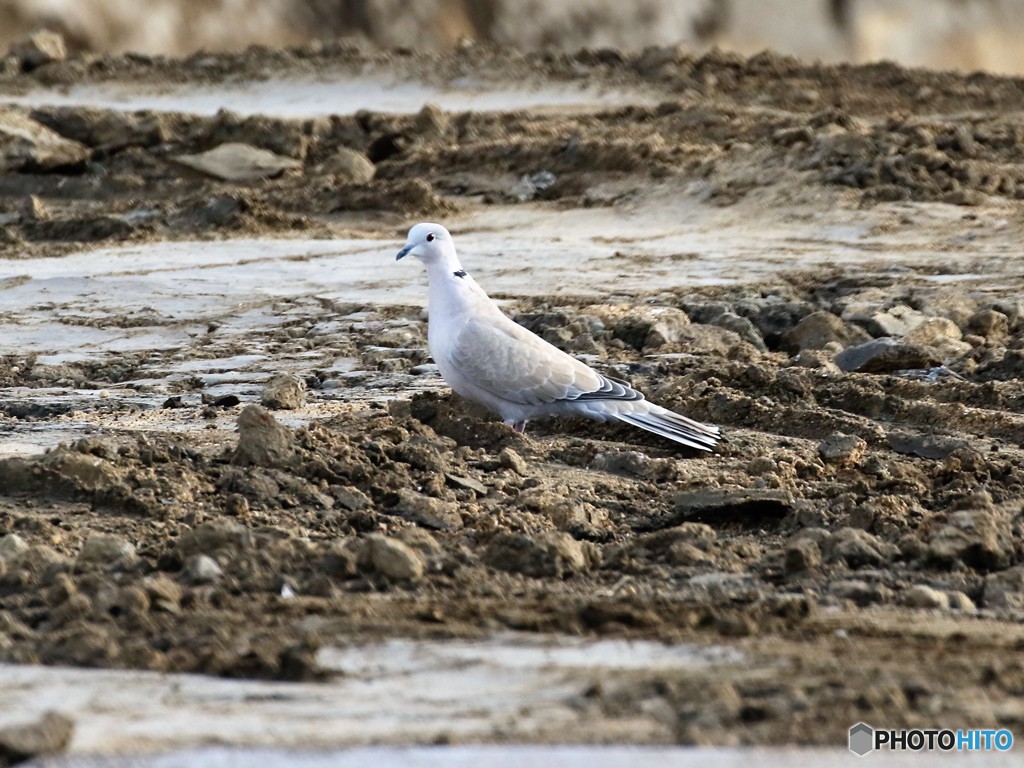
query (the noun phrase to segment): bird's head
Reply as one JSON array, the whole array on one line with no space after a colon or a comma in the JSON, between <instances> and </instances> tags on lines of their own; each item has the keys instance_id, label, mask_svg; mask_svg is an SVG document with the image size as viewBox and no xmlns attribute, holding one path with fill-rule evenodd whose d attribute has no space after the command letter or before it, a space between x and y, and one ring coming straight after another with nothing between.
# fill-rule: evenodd
<instances>
[{"instance_id":1,"label":"bird's head","mask_svg":"<svg viewBox=\"0 0 1024 768\"><path fill-rule=\"evenodd\" d=\"M438 224L430 223L420 223L411 228L408 234L406 245L396 254L396 261L410 255L417 257L427 265L457 260L451 235L446 228Z\"/></svg>"}]
</instances>

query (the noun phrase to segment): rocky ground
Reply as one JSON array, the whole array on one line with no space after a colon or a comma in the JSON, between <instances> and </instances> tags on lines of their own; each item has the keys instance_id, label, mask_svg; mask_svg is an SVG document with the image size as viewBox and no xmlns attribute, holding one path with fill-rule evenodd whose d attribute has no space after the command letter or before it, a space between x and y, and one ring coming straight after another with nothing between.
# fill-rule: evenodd
<instances>
[{"instance_id":1,"label":"rocky ground","mask_svg":"<svg viewBox=\"0 0 1024 768\"><path fill-rule=\"evenodd\" d=\"M185 671L291 680L321 679L314 652L322 645L394 637L480 637L506 629L732 645L757 662L673 675L638 675L627 685L589 687L579 706L613 717L657 710L669 742L843 744L849 724L1024 728L1024 515L1024 301L1011 271L979 288L937 279L931 264L886 271L821 265L755 284L650 291L624 299L521 298L510 306L517 320L559 346L626 378L663 405L721 425L727 438L715 455L696 455L634 429L584 422L539 422L523 437L436 388L385 400L431 372L423 319L415 308L332 305L300 308L286 325L230 341L240 353L256 340L275 355L328 348L361 361L345 386L364 387L361 399L337 403L338 374L312 365L296 378L280 377L261 395L203 397L202 381L182 380L161 407L198 424L230 413L239 430L119 432L116 421L137 406L114 397L94 401L94 432L40 456L0 460L0 661ZM75 82L162 83L368 65L447 78L478 71L516 81L599 83L657 95L656 103L601 111L368 113L295 121L221 113L212 117L64 107L0 110L0 257L57 256L83 247L170 239L374 234L395 243L405 224L425 217L456 221L493 207L607 208L609 215L650 195L702 195L707 208L752 206L785 218L824 204L854 211L891 206L891 234L918 228L912 202L949 207L966 235L942 240L951 264L973 247L972 222L997 222L1005 243L1019 242L1024 181L1023 82L873 67L817 67L770 55L691 57L676 49L527 57L473 47L444 57L316 48L175 61L110 56L8 70L0 87L11 93ZM0 366L0 410L11 429L68 415L10 395L25 388L102 389L134 381L152 355L142 352L61 364L41 364L30 354L8 356ZM322 413L304 427L289 430L274 418L302 403Z\"/></svg>"}]
</instances>

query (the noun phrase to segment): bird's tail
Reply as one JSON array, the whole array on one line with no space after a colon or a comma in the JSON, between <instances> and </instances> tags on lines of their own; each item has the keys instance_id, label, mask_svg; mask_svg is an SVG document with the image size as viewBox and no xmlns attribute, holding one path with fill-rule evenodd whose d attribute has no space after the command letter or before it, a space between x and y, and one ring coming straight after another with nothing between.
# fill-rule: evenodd
<instances>
[{"instance_id":1,"label":"bird's tail","mask_svg":"<svg viewBox=\"0 0 1024 768\"><path fill-rule=\"evenodd\" d=\"M645 430L697 450L712 451L721 438L720 430L717 426L705 424L686 417L647 401L629 402L630 408L624 408L610 415L617 420Z\"/></svg>"}]
</instances>

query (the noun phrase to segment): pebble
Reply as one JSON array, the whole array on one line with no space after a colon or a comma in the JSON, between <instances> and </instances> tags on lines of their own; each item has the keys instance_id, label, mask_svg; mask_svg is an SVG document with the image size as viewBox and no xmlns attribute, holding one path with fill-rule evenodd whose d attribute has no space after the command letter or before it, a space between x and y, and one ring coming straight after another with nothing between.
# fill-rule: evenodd
<instances>
[{"instance_id":1,"label":"pebble","mask_svg":"<svg viewBox=\"0 0 1024 768\"><path fill-rule=\"evenodd\" d=\"M424 561L418 552L402 541L379 534L367 537L365 557L372 569L387 578L399 581L414 581L422 578L424 571Z\"/></svg>"},{"instance_id":2,"label":"pebble","mask_svg":"<svg viewBox=\"0 0 1024 768\"><path fill-rule=\"evenodd\" d=\"M788 543L785 548L784 553L783 567L787 574L800 573L812 570L819 567L822 561L821 552L818 545L813 539L802 537Z\"/></svg>"},{"instance_id":3,"label":"pebble","mask_svg":"<svg viewBox=\"0 0 1024 768\"><path fill-rule=\"evenodd\" d=\"M287 170L295 170L303 168L301 161L246 144L237 142L226 142L206 152L193 155L182 155L175 158L176 163L221 180L238 183L279 176Z\"/></svg>"},{"instance_id":4,"label":"pebble","mask_svg":"<svg viewBox=\"0 0 1024 768\"><path fill-rule=\"evenodd\" d=\"M261 396L261 404L268 408L290 410L299 408L305 403L306 395L306 386L304 381L289 373L279 373L272 378L263 389Z\"/></svg>"},{"instance_id":5,"label":"pebble","mask_svg":"<svg viewBox=\"0 0 1024 768\"><path fill-rule=\"evenodd\" d=\"M425 527L437 530L455 530L463 527L463 520L455 503L432 497L404 488L398 491L398 501L391 513L409 520Z\"/></svg>"},{"instance_id":6,"label":"pebble","mask_svg":"<svg viewBox=\"0 0 1024 768\"><path fill-rule=\"evenodd\" d=\"M1024 610L1024 566L1016 566L1006 570L990 574L985 580L983 596L983 605L988 608L1004 608L1016 610Z\"/></svg>"},{"instance_id":7,"label":"pebble","mask_svg":"<svg viewBox=\"0 0 1024 768\"><path fill-rule=\"evenodd\" d=\"M584 545L566 533L549 531L531 536L509 532L500 533L490 541L483 555L484 562L494 568L536 577L564 577L587 570L598 558L598 550L591 544Z\"/></svg>"},{"instance_id":8,"label":"pebble","mask_svg":"<svg viewBox=\"0 0 1024 768\"><path fill-rule=\"evenodd\" d=\"M67 58L67 50L64 39L59 33L46 29L40 29L16 40L9 46L8 55L17 59L26 72L47 64L63 61Z\"/></svg>"},{"instance_id":9,"label":"pebble","mask_svg":"<svg viewBox=\"0 0 1024 768\"><path fill-rule=\"evenodd\" d=\"M859 462L867 448L867 443L859 437L836 432L832 434L819 444L818 451L820 458L827 463L842 467L854 466Z\"/></svg>"},{"instance_id":10,"label":"pebble","mask_svg":"<svg viewBox=\"0 0 1024 768\"><path fill-rule=\"evenodd\" d=\"M950 597L945 593L923 584L917 584L905 590L902 596L902 603L909 607L927 609L948 609L950 605Z\"/></svg>"},{"instance_id":11,"label":"pebble","mask_svg":"<svg viewBox=\"0 0 1024 768\"><path fill-rule=\"evenodd\" d=\"M136 559L136 549L125 537L109 534L91 533L85 541L78 555L76 562L80 564L107 565L111 567L121 564L130 563Z\"/></svg>"},{"instance_id":12,"label":"pebble","mask_svg":"<svg viewBox=\"0 0 1024 768\"><path fill-rule=\"evenodd\" d=\"M208 584L218 581L223 575L223 571L219 564L211 557L207 555L200 554L193 555L186 559L182 572L182 576L186 582L197 585L202 584Z\"/></svg>"},{"instance_id":13,"label":"pebble","mask_svg":"<svg viewBox=\"0 0 1024 768\"><path fill-rule=\"evenodd\" d=\"M254 465L272 467L287 467L295 461L295 447L292 432L277 422L271 413L262 407L254 404L244 407L238 417L239 441L232 458L233 463L243 465Z\"/></svg>"},{"instance_id":14,"label":"pebble","mask_svg":"<svg viewBox=\"0 0 1024 768\"><path fill-rule=\"evenodd\" d=\"M899 370L929 368L935 367L941 363L935 351L922 345L905 343L884 337L846 348L835 356L835 362L843 372L880 373L891 373Z\"/></svg>"},{"instance_id":15,"label":"pebble","mask_svg":"<svg viewBox=\"0 0 1024 768\"><path fill-rule=\"evenodd\" d=\"M831 344L837 344L842 347L866 341L870 338L866 332L846 322L839 317L827 311L816 311L805 316L790 330L784 333L782 337L783 347L792 353L813 349L822 349Z\"/></svg>"},{"instance_id":16,"label":"pebble","mask_svg":"<svg viewBox=\"0 0 1024 768\"><path fill-rule=\"evenodd\" d=\"M62 752L67 748L71 741L74 729L74 723L70 718L55 712L46 712L38 720L27 723L8 725L0 729L0 765L15 765L39 756L52 755Z\"/></svg>"},{"instance_id":17,"label":"pebble","mask_svg":"<svg viewBox=\"0 0 1024 768\"><path fill-rule=\"evenodd\" d=\"M337 151L326 159L317 169L321 173L335 175L340 181L352 184L366 184L372 180L376 172L376 166L364 155L345 147L340 147Z\"/></svg>"},{"instance_id":18,"label":"pebble","mask_svg":"<svg viewBox=\"0 0 1024 768\"><path fill-rule=\"evenodd\" d=\"M29 546L22 537L14 533L10 533L0 538L0 560L13 561L28 550Z\"/></svg>"},{"instance_id":19,"label":"pebble","mask_svg":"<svg viewBox=\"0 0 1024 768\"><path fill-rule=\"evenodd\" d=\"M520 476L527 476L529 472L527 463L518 452L509 447L505 447L499 452L498 457L499 465L503 468L509 469Z\"/></svg>"}]
</instances>

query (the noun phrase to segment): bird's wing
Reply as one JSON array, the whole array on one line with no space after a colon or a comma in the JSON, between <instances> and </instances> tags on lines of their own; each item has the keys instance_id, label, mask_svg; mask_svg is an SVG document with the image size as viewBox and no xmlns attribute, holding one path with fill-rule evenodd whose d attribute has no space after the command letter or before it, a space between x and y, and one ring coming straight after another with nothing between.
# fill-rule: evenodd
<instances>
[{"instance_id":1,"label":"bird's wing","mask_svg":"<svg viewBox=\"0 0 1024 768\"><path fill-rule=\"evenodd\" d=\"M642 400L643 396L624 383L606 377L545 341L496 311L477 314L468 320L454 339L447 345L449 361L468 381L495 396L514 403L534 405L554 403L560 401L613 400Z\"/></svg>"}]
</instances>

